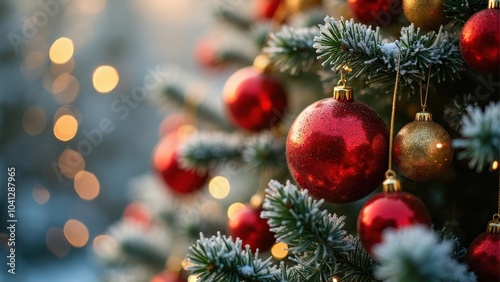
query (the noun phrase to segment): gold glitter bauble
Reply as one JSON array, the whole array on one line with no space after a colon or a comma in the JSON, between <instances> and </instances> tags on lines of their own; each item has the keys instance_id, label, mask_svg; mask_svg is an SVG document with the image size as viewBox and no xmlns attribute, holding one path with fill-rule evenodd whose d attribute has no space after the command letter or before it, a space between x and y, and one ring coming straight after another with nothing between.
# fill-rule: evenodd
<instances>
[{"instance_id":1,"label":"gold glitter bauble","mask_svg":"<svg viewBox=\"0 0 500 282\"><path fill-rule=\"evenodd\" d=\"M417 27L428 30L437 30L441 25L445 25L449 20L443 10L444 8L444 0L403 0L403 12L407 19L411 22Z\"/></svg>"},{"instance_id":2,"label":"gold glitter bauble","mask_svg":"<svg viewBox=\"0 0 500 282\"><path fill-rule=\"evenodd\" d=\"M440 177L449 167L453 158L453 151L451 138L444 128L438 124L432 121L431 115L425 112L417 113L416 120L404 126L394 138L393 149L393 160L400 174L409 179L418 182L432 181Z\"/></svg>"},{"instance_id":3,"label":"gold glitter bauble","mask_svg":"<svg viewBox=\"0 0 500 282\"><path fill-rule=\"evenodd\" d=\"M304 11L315 6L321 6L322 2L322 0L286 0L286 7L288 12L291 13L303 12Z\"/></svg>"}]
</instances>

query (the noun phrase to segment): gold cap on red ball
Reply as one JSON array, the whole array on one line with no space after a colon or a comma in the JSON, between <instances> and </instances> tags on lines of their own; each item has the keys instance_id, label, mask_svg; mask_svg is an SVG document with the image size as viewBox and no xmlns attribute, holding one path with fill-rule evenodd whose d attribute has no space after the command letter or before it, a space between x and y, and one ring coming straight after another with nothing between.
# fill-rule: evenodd
<instances>
[{"instance_id":1,"label":"gold cap on red ball","mask_svg":"<svg viewBox=\"0 0 500 282\"><path fill-rule=\"evenodd\" d=\"M402 190L401 185L401 183L399 179L395 177L396 176L392 174L388 172L387 174L386 172L386 179L383 183L383 191L386 193L397 192Z\"/></svg>"},{"instance_id":2,"label":"gold cap on red ball","mask_svg":"<svg viewBox=\"0 0 500 282\"><path fill-rule=\"evenodd\" d=\"M491 9L500 9L500 0L489 0L488 4L488 8Z\"/></svg>"},{"instance_id":3,"label":"gold cap on red ball","mask_svg":"<svg viewBox=\"0 0 500 282\"><path fill-rule=\"evenodd\" d=\"M500 234L500 223L499 218L500 216L497 214L496 213L493 217L493 220L492 220L488 222L487 231L494 234Z\"/></svg>"},{"instance_id":4,"label":"gold cap on red ball","mask_svg":"<svg viewBox=\"0 0 500 282\"><path fill-rule=\"evenodd\" d=\"M348 86L343 85L341 86L337 86L334 88L333 97L334 99L339 100L353 100L353 88Z\"/></svg>"}]
</instances>

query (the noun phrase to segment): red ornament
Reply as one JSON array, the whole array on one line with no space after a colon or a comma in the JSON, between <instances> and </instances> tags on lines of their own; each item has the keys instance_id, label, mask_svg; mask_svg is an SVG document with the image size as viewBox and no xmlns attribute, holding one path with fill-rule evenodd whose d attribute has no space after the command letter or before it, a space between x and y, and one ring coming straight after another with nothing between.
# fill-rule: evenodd
<instances>
[{"instance_id":1,"label":"red ornament","mask_svg":"<svg viewBox=\"0 0 500 282\"><path fill-rule=\"evenodd\" d=\"M398 229L407 226L418 224L423 224L431 227L431 222L430 215L421 201L411 194L400 191L395 192L385 192L377 194L365 203L358 216L357 223L357 229L359 236L361 242L367 251L371 254L373 246L381 241L382 232L387 228L391 228Z\"/></svg>"},{"instance_id":2,"label":"red ornament","mask_svg":"<svg viewBox=\"0 0 500 282\"><path fill-rule=\"evenodd\" d=\"M150 209L143 203L139 202L133 202L129 204L128 204L124 210L123 215L123 219L128 222L132 223L137 224L144 227L150 226L152 222L152 217Z\"/></svg>"},{"instance_id":3,"label":"red ornament","mask_svg":"<svg viewBox=\"0 0 500 282\"><path fill-rule=\"evenodd\" d=\"M150 279L150 282L185 282L188 280L184 277L179 273L171 271L168 271L166 270L154 276Z\"/></svg>"},{"instance_id":4,"label":"red ornament","mask_svg":"<svg viewBox=\"0 0 500 282\"><path fill-rule=\"evenodd\" d=\"M281 0L258 0L256 4L256 13L258 18L261 19L272 19L279 6L281 2Z\"/></svg>"},{"instance_id":5,"label":"red ornament","mask_svg":"<svg viewBox=\"0 0 500 282\"><path fill-rule=\"evenodd\" d=\"M268 251L275 242L274 233L272 233L266 219L261 218L260 216L262 209L253 207L249 205L247 205L235 214L228 222L228 234L234 238L239 237L242 241L242 246L249 245L252 251L254 251L258 248L260 252Z\"/></svg>"},{"instance_id":6,"label":"red ornament","mask_svg":"<svg viewBox=\"0 0 500 282\"><path fill-rule=\"evenodd\" d=\"M332 98L328 98L315 102L302 111L291 126L286 143L286 156L289 170L297 183L315 197L324 199L328 202L337 203L351 202L363 198L373 191L383 181L388 159L388 131L384 122L371 108L364 104L354 101L351 97L345 100Z\"/></svg>"},{"instance_id":7,"label":"red ornament","mask_svg":"<svg viewBox=\"0 0 500 282\"><path fill-rule=\"evenodd\" d=\"M476 275L479 281L500 281L500 224L491 222L488 227L488 231L481 234L473 240L468 249L467 256L467 262L470 268ZM489 228L494 226L493 230Z\"/></svg>"},{"instance_id":8,"label":"red ornament","mask_svg":"<svg viewBox=\"0 0 500 282\"><path fill-rule=\"evenodd\" d=\"M396 20L402 12L402 0L348 0L348 6L354 19L359 22L367 25L385 27L387 26Z\"/></svg>"},{"instance_id":9,"label":"red ornament","mask_svg":"<svg viewBox=\"0 0 500 282\"><path fill-rule=\"evenodd\" d=\"M224 64L223 62L217 53L219 48L218 42L221 42L216 38L212 36L207 35L202 37L201 37L195 46L195 57L200 66L204 67L209 70L219 70L223 68Z\"/></svg>"},{"instance_id":10,"label":"red ornament","mask_svg":"<svg viewBox=\"0 0 500 282\"><path fill-rule=\"evenodd\" d=\"M279 122L284 114L284 112L287 102L287 97L284 88L280 82L270 74L258 70L254 67L245 67L233 74L226 83L223 90L223 97L229 117L233 123L242 128L251 131L258 131L271 128Z\"/></svg>"},{"instance_id":11,"label":"red ornament","mask_svg":"<svg viewBox=\"0 0 500 282\"><path fill-rule=\"evenodd\" d=\"M203 187L208 177L208 173L203 173L193 170L186 169L181 167L178 161L178 151L179 141L176 133L171 133L161 139L154 151L153 156L153 165L155 169L161 176L167 185L172 191L183 194L191 193Z\"/></svg>"},{"instance_id":12,"label":"red ornament","mask_svg":"<svg viewBox=\"0 0 500 282\"><path fill-rule=\"evenodd\" d=\"M460 39L460 50L463 57L467 64L478 72L486 74L491 74L500 75L500 9L491 8L482 10L472 15L465 24L462 29Z\"/></svg>"},{"instance_id":13,"label":"red ornament","mask_svg":"<svg viewBox=\"0 0 500 282\"><path fill-rule=\"evenodd\" d=\"M175 131L181 127L185 125L192 125L184 114L173 114L166 116L162 121L159 127L158 133L160 138L165 136Z\"/></svg>"}]
</instances>

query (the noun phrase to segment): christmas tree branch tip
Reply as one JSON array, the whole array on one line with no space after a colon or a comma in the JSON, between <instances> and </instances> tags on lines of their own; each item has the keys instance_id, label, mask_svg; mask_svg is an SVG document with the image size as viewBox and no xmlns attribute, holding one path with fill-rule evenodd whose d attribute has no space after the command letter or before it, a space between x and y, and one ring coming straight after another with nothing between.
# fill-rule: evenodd
<instances>
[{"instance_id":1,"label":"christmas tree branch tip","mask_svg":"<svg viewBox=\"0 0 500 282\"><path fill-rule=\"evenodd\" d=\"M271 263L271 257L264 261L258 258L258 251L253 255L248 244L243 250L241 239L234 240L230 237L222 236L219 232L216 236L205 238L202 233L196 244L190 247L188 255L189 265L187 270L198 276L201 281L261 281L265 282L280 281L280 272L278 268Z\"/></svg>"},{"instance_id":2,"label":"christmas tree branch tip","mask_svg":"<svg viewBox=\"0 0 500 282\"><path fill-rule=\"evenodd\" d=\"M362 75L368 78L367 83L377 83L393 85L397 69L398 53L402 53L400 65L400 75L403 86L418 83L420 78L431 68L431 77L437 77L438 83L447 79L455 79L459 77L459 73L465 70L456 39L454 41L449 33L441 30L437 33L432 31L424 35L420 35L420 30L412 25L402 28L399 40L392 42L384 41L379 33L379 28L373 29L369 26L357 23L352 20L337 20L327 16L324 25L320 25L320 35L315 37L313 46L320 54L318 58L323 60L323 65L331 66L333 71L337 72L346 66L354 70L351 76L358 77Z\"/></svg>"}]
</instances>

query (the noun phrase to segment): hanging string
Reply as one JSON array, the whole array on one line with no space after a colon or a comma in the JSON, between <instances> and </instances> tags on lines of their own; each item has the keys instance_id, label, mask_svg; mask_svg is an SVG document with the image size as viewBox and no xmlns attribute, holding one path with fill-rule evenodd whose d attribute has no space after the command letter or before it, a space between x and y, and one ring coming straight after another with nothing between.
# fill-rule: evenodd
<instances>
[{"instance_id":1,"label":"hanging string","mask_svg":"<svg viewBox=\"0 0 500 282\"><path fill-rule=\"evenodd\" d=\"M427 105L427 100L429 89L431 73L431 71L432 63L429 67L427 78L427 82L426 89L425 98L423 97L422 88L422 77L421 75L419 81L420 85L420 102L422 110L423 111L425 112Z\"/></svg>"},{"instance_id":2,"label":"hanging string","mask_svg":"<svg viewBox=\"0 0 500 282\"><path fill-rule=\"evenodd\" d=\"M395 117L396 103L398 86L400 69L401 51L400 49L398 56L396 78L393 96L391 115L390 126L389 147L389 151L388 170L386 173L386 177L388 178L391 176L395 178L396 174L392 169L392 149L393 145L394 125Z\"/></svg>"}]
</instances>

